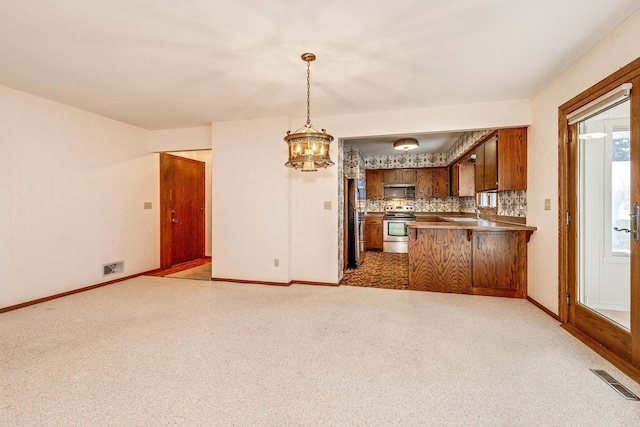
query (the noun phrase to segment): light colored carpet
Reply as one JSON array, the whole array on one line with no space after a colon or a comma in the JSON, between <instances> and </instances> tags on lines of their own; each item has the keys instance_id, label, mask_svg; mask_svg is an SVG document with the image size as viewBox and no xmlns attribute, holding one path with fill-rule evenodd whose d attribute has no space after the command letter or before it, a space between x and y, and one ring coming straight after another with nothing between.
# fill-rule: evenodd
<instances>
[{"instance_id":1,"label":"light colored carpet","mask_svg":"<svg viewBox=\"0 0 640 427\"><path fill-rule=\"evenodd\" d=\"M212 277L212 263L208 263L203 265L185 270L165 276L163 277L174 278L181 278L195 280L203 280L210 281Z\"/></svg>"},{"instance_id":2,"label":"light colored carpet","mask_svg":"<svg viewBox=\"0 0 640 427\"><path fill-rule=\"evenodd\" d=\"M283 287L146 277L138 278L0 315L0 424L10 426L152 426L178 425L255 426L414 426L418 425L511 426L640 426L640 403L624 400L588 369L605 369L638 395L640 386L565 332L555 321L525 300L353 287L294 286Z\"/></svg>"}]
</instances>

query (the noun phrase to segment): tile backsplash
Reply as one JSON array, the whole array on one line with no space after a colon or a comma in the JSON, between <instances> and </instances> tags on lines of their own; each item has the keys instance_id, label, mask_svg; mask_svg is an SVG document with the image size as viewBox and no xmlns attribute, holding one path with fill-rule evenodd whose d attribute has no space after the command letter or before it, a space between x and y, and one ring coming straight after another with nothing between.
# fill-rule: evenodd
<instances>
[{"instance_id":1,"label":"tile backsplash","mask_svg":"<svg viewBox=\"0 0 640 427\"><path fill-rule=\"evenodd\" d=\"M381 156L365 156L365 169L386 169L409 168L432 167L439 167L447 165L447 153L416 154L410 154L404 154Z\"/></svg>"},{"instance_id":2,"label":"tile backsplash","mask_svg":"<svg viewBox=\"0 0 640 427\"><path fill-rule=\"evenodd\" d=\"M407 205L414 206L416 212L429 212L450 212L471 213L475 213L475 197L454 197L436 198L412 199L390 201L366 199L366 212L377 213L384 212L385 205ZM497 214L501 216L526 217L526 191L499 191L497 199Z\"/></svg>"}]
</instances>

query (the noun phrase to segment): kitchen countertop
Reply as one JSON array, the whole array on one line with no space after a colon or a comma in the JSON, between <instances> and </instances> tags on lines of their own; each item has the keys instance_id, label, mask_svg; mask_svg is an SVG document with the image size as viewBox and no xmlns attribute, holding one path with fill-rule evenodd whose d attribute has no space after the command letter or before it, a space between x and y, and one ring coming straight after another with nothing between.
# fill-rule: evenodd
<instances>
[{"instance_id":1,"label":"kitchen countertop","mask_svg":"<svg viewBox=\"0 0 640 427\"><path fill-rule=\"evenodd\" d=\"M406 227L413 229L466 229L482 231L527 231L532 232L538 229L537 227L503 222L497 222L485 220L478 220L474 217L457 216L451 215L452 216L433 215L443 221L433 222L424 222L408 223Z\"/></svg>"}]
</instances>

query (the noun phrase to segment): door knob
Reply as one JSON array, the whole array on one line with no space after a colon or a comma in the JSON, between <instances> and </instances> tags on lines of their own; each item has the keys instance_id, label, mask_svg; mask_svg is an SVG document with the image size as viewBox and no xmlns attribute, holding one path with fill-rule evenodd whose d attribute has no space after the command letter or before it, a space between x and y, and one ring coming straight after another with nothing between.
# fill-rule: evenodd
<instances>
[{"instance_id":1,"label":"door knob","mask_svg":"<svg viewBox=\"0 0 640 427\"><path fill-rule=\"evenodd\" d=\"M626 228L622 228L614 227L614 230L620 232L633 233L634 241L638 242L639 239L638 234L638 226L639 208L638 204L634 204L633 213L629 214L631 221L632 229Z\"/></svg>"},{"instance_id":2,"label":"door knob","mask_svg":"<svg viewBox=\"0 0 640 427\"><path fill-rule=\"evenodd\" d=\"M172 219L172 223L178 223L178 219L174 219L176 218Z\"/></svg>"}]
</instances>

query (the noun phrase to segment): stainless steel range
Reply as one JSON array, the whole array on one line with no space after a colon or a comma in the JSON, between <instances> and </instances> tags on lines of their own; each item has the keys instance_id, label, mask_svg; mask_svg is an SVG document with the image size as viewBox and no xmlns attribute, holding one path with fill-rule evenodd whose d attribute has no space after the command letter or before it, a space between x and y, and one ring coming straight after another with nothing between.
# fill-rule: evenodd
<instances>
[{"instance_id":1,"label":"stainless steel range","mask_svg":"<svg viewBox=\"0 0 640 427\"><path fill-rule=\"evenodd\" d=\"M399 206L390 205L385 207L385 214L383 218L383 252L408 253L408 231L407 224L411 223L416 221L414 206Z\"/></svg>"}]
</instances>

